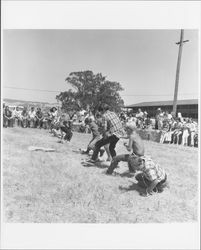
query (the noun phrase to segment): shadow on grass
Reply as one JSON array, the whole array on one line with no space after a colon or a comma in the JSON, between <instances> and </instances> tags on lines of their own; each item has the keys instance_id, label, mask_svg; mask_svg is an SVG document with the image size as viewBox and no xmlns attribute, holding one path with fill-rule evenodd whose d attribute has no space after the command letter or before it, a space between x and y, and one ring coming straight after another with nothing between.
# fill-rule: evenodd
<instances>
[{"instance_id":1,"label":"shadow on grass","mask_svg":"<svg viewBox=\"0 0 201 250\"><path fill-rule=\"evenodd\" d=\"M87 160L90 156L90 154L82 153L81 149L77 150L72 150L72 152L80 155L81 156L86 158Z\"/></svg>"},{"instance_id":2,"label":"shadow on grass","mask_svg":"<svg viewBox=\"0 0 201 250\"><path fill-rule=\"evenodd\" d=\"M85 167L95 167L103 169L108 168L108 164L105 162L89 163L91 162L82 162L82 165Z\"/></svg>"},{"instance_id":3,"label":"shadow on grass","mask_svg":"<svg viewBox=\"0 0 201 250\"><path fill-rule=\"evenodd\" d=\"M123 192L133 191L137 191L140 195L141 194L144 192L144 188L141 187L135 183L132 183L131 185L127 187L119 186L119 190Z\"/></svg>"},{"instance_id":4,"label":"shadow on grass","mask_svg":"<svg viewBox=\"0 0 201 250\"><path fill-rule=\"evenodd\" d=\"M126 172L120 173L115 172L114 175L117 176L129 178L134 178L134 174L130 172Z\"/></svg>"},{"instance_id":5,"label":"shadow on grass","mask_svg":"<svg viewBox=\"0 0 201 250\"><path fill-rule=\"evenodd\" d=\"M81 152L81 150L72 150L73 153L77 153L78 154L83 155Z\"/></svg>"}]
</instances>

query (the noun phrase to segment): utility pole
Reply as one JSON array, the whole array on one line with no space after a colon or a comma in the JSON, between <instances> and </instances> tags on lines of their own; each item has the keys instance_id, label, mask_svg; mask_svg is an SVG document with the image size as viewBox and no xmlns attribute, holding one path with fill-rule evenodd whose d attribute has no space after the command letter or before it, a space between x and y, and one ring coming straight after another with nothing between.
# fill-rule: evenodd
<instances>
[{"instance_id":1,"label":"utility pole","mask_svg":"<svg viewBox=\"0 0 201 250\"><path fill-rule=\"evenodd\" d=\"M176 43L178 46L179 44L179 50L177 64L176 74L175 87L174 93L173 110L173 115L176 116L177 106L177 99L178 93L179 77L181 61L181 58L183 45L184 43L190 41L188 40L183 41L185 40L183 40L184 36L184 31L185 30L181 29L180 40L181 41Z\"/></svg>"}]
</instances>

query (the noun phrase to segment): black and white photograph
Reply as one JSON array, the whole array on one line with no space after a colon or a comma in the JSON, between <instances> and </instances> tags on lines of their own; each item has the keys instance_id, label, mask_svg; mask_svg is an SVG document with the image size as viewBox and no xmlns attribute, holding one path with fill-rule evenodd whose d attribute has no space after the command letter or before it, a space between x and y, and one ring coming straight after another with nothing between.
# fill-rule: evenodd
<instances>
[{"instance_id":1,"label":"black and white photograph","mask_svg":"<svg viewBox=\"0 0 201 250\"><path fill-rule=\"evenodd\" d=\"M28 28L2 28L2 88L1 105L2 131L1 135L2 151L2 222L11 225L23 224L44 225L62 224L73 225L121 225L144 226L144 231L152 224L199 223L199 123L199 84L200 34L198 28L181 27L159 28L68 28Z\"/></svg>"}]
</instances>

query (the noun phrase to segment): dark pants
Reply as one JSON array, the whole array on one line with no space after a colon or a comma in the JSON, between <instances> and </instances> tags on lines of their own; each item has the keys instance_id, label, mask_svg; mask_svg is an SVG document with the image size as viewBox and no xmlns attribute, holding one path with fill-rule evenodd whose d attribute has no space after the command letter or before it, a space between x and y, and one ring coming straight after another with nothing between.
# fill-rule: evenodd
<instances>
[{"instance_id":1,"label":"dark pants","mask_svg":"<svg viewBox=\"0 0 201 250\"><path fill-rule=\"evenodd\" d=\"M61 127L61 131L65 133L64 140L70 141L72 137L73 134L71 129L66 127Z\"/></svg>"},{"instance_id":2,"label":"dark pants","mask_svg":"<svg viewBox=\"0 0 201 250\"><path fill-rule=\"evenodd\" d=\"M41 119L37 119L36 122L36 127L42 128L43 126L43 120Z\"/></svg>"},{"instance_id":3,"label":"dark pants","mask_svg":"<svg viewBox=\"0 0 201 250\"><path fill-rule=\"evenodd\" d=\"M13 118L10 118L10 119L6 117L3 117L3 126L7 128L8 127L13 127Z\"/></svg>"},{"instance_id":4,"label":"dark pants","mask_svg":"<svg viewBox=\"0 0 201 250\"><path fill-rule=\"evenodd\" d=\"M22 118L21 125L24 129L25 128L28 126L28 119L24 118Z\"/></svg>"},{"instance_id":5,"label":"dark pants","mask_svg":"<svg viewBox=\"0 0 201 250\"><path fill-rule=\"evenodd\" d=\"M128 167L130 172L135 172L135 170L130 161L130 158L133 156L129 154L121 154L123 155L118 155L114 157L112 161L110 166L109 167L107 171L107 174L112 174L114 169L118 166L118 163L122 161L127 162L128 162Z\"/></svg>"},{"instance_id":6,"label":"dark pants","mask_svg":"<svg viewBox=\"0 0 201 250\"><path fill-rule=\"evenodd\" d=\"M94 150L96 144L101 138L101 136L99 135L95 136L93 136L93 137L89 143L87 147L87 151L89 152L90 150Z\"/></svg>"},{"instance_id":7,"label":"dark pants","mask_svg":"<svg viewBox=\"0 0 201 250\"><path fill-rule=\"evenodd\" d=\"M31 128L35 128L36 126L36 119L34 118L30 118L29 121L29 127Z\"/></svg>"},{"instance_id":8,"label":"dark pants","mask_svg":"<svg viewBox=\"0 0 201 250\"><path fill-rule=\"evenodd\" d=\"M143 173L140 173L135 176L135 177L138 182L138 185L143 188L146 188L150 186L151 182L152 181L150 181L145 177ZM165 177L165 178L157 184L155 188L152 190L155 191L162 192L164 187L166 186L167 176L166 174Z\"/></svg>"},{"instance_id":9,"label":"dark pants","mask_svg":"<svg viewBox=\"0 0 201 250\"><path fill-rule=\"evenodd\" d=\"M100 150L101 147L107 144L109 144L109 150L112 157L112 158L116 156L116 153L115 148L117 141L118 143L119 138L114 135L110 136L109 137L100 139L95 145L95 148L92 156L92 160L97 160L98 154Z\"/></svg>"}]
</instances>

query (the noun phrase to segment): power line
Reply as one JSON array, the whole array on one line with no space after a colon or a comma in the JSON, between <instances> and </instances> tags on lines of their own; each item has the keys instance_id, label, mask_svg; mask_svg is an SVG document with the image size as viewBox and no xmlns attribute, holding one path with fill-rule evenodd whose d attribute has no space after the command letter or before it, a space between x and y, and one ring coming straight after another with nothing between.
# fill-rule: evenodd
<instances>
[{"instance_id":1,"label":"power line","mask_svg":"<svg viewBox=\"0 0 201 250\"><path fill-rule=\"evenodd\" d=\"M15 89L32 91L47 92L51 92L56 93L61 92L63 91L57 90L51 90L39 89L23 88L18 87L4 86L3 88ZM135 97L142 96L171 96L174 94L121 94L121 96L137 96ZM194 95L197 93L182 93L178 95L183 95L187 96L190 95Z\"/></svg>"},{"instance_id":2,"label":"power line","mask_svg":"<svg viewBox=\"0 0 201 250\"><path fill-rule=\"evenodd\" d=\"M36 89L24 88L16 87L4 86L4 88L16 89L27 90L35 91L48 92L61 92L58 90L59 91L53 90L48 90Z\"/></svg>"},{"instance_id":3,"label":"power line","mask_svg":"<svg viewBox=\"0 0 201 250\"><path fill-rule=\"evenodd\" d=\"M146 95L147 94L138 94L134 95L120 95L123 96L171 96L174 94L152 94L154 95L150 94ZM197 93L188 93L184 94L186 93L182 93L178 95L186 95L184 96L189 95L194 95Z\"/></svg>"}]
</instances>

